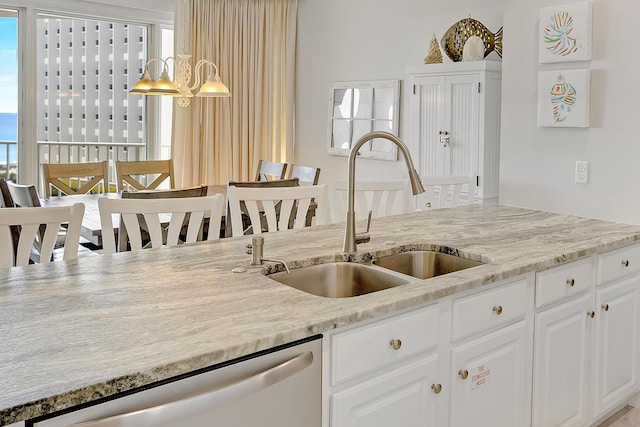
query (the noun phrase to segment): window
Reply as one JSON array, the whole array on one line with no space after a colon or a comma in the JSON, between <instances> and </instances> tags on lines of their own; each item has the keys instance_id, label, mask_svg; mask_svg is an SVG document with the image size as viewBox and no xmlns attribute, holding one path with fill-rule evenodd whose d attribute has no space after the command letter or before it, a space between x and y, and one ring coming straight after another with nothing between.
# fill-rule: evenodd
<instances>
[{"instance_id":1,"label":"window","mask_svg":"<svg viewBox=\"0 0 640 427\"><path fill-rule=\"evenodd\" d=\"M148 36L155 26L161 26L158 30L165 31L160 23L132 7L131 22L94 17L104 15L105 8L89 2L78 2L78 7L70 17L53 2L45 10L30 6L34 2L28 1L12 8L6 6L0 10L0 94L0 141L0 177L17 179L18 162L34 165L57 160L49 157L49 153L60 153L60 159L91 161L84 153L65 151L64 146L85 147L86 152L102 156L110 152L101 146L119 150L114 144L125 149L138 151L139 159L159 157L160 140L156 139L150 149L147 144L148 126L158 127L153 133L160 135L161 120L147 121L148 117L159 117L158 113L164 100L149 98L129 93L129 89L138 81L148 58L149 47L166 55L159 38L151 40ZM27 89L18 82L30 81L19 73L34 71L36 97L17 96ZM38 182L37 167L21 168L20 182ZM18 43L18 28L22 28L37 41L35 46L29 43ZM28 140L21 139L24 129L34 129L35 138ZM18 117L20 111L35 112L23 118ZM30 147L19 154L17 147ZM18 112L18 99L24 102ZM140 41L132 45L124 41ZM4 121L6 113L11 116ZM117 120L108 121L107 116ZM132 70L123 74L122 70Z\"/></svg>"},{"instance_id":2,"label":"window","mask_svg":"<svg viewBox=\"0 0 640 427\"><path fill-rule=\"evenodd\" d=\"M328 121L328 131L327 150L329 154L342 155L348 155L353 145L361 136L373 131L386 131L398 135L399 80L386 80L384 81L340 82L333 83L330 88L330 109ZM360 147L359 156L388 160L397 160L397 147L392 143L384 139L375 139Z\"/></svg>"}]
</instances>

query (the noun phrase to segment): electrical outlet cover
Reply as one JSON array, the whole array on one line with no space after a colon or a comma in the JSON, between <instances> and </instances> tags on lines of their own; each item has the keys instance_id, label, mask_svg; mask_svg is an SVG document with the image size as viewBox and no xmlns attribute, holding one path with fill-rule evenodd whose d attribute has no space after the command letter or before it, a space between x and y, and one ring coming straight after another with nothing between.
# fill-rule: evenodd
<instances>
[{"instance_id":1,"label":"electrical outlet cover","mask_svg":"<svg viewBox=\"0 0 640 427\"><path fill-rule=\"evenodd\" d=\"M575 183L580 184L588 184L589 180L589 161L576 161L575 172Z\"/></svg>"}]
</instances>

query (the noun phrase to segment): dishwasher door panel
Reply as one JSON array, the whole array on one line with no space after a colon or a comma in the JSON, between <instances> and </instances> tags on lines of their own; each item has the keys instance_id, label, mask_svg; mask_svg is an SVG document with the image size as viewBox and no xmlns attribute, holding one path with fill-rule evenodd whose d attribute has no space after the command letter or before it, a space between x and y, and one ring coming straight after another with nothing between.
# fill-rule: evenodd
<instances>
[{"instance_id":1,"label":"dishwasher door panel","mask_svg":"<svg viewBox=\"0 0 640 427\"><path fill-rule=\"evenodd\" d=\"M28 424L38 427L176 427L271 427L321 427L321 338L310 341L162 385L52 418Z\"/></svg>"}]
</instances>

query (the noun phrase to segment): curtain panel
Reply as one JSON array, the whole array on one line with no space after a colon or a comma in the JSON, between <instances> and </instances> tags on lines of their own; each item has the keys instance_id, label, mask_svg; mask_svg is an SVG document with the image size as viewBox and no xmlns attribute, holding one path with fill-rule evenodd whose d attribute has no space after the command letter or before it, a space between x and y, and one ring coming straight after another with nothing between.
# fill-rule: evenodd
<instances>
[{"instance_id":1,"label":"curtain panel","mask_svg":"<svg viewBox=\"0 0 640 427\"><path fill-rule=\"evenodd\" d=\"M295 58L297 23L297 0L178 0L176 4L175 25L175 52L190 54L192 67L200 59L210 60L217 65L221 81L228 86L232 96L228 98L191 98L191 105L186 108L179 107L174 100L174 120L172 136L172 156L174 160L177 185L184 187L203 184L225 184L230 180L249 180L254 178L255 170L260 159L285 162L293 155L294 121ZM202 72L209 72L205 65Z\"/></svg>"}]
</instances>

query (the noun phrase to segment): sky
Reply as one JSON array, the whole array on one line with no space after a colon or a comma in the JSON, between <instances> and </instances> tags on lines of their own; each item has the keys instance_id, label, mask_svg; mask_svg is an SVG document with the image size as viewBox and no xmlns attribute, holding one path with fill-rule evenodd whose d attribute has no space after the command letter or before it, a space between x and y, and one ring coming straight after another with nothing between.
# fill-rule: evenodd
<instances>
[{"instance_id":1,"label":"sky","mask_svg":"<svg viewBox=\"0 0 640 427\"><path fill-rule=\"evenodd\" d=\"M17 58L16 54L17 46L17 18L6 18L2 17L0 20L0 113L17 113Z\"/></svg>"}]
</instances>

